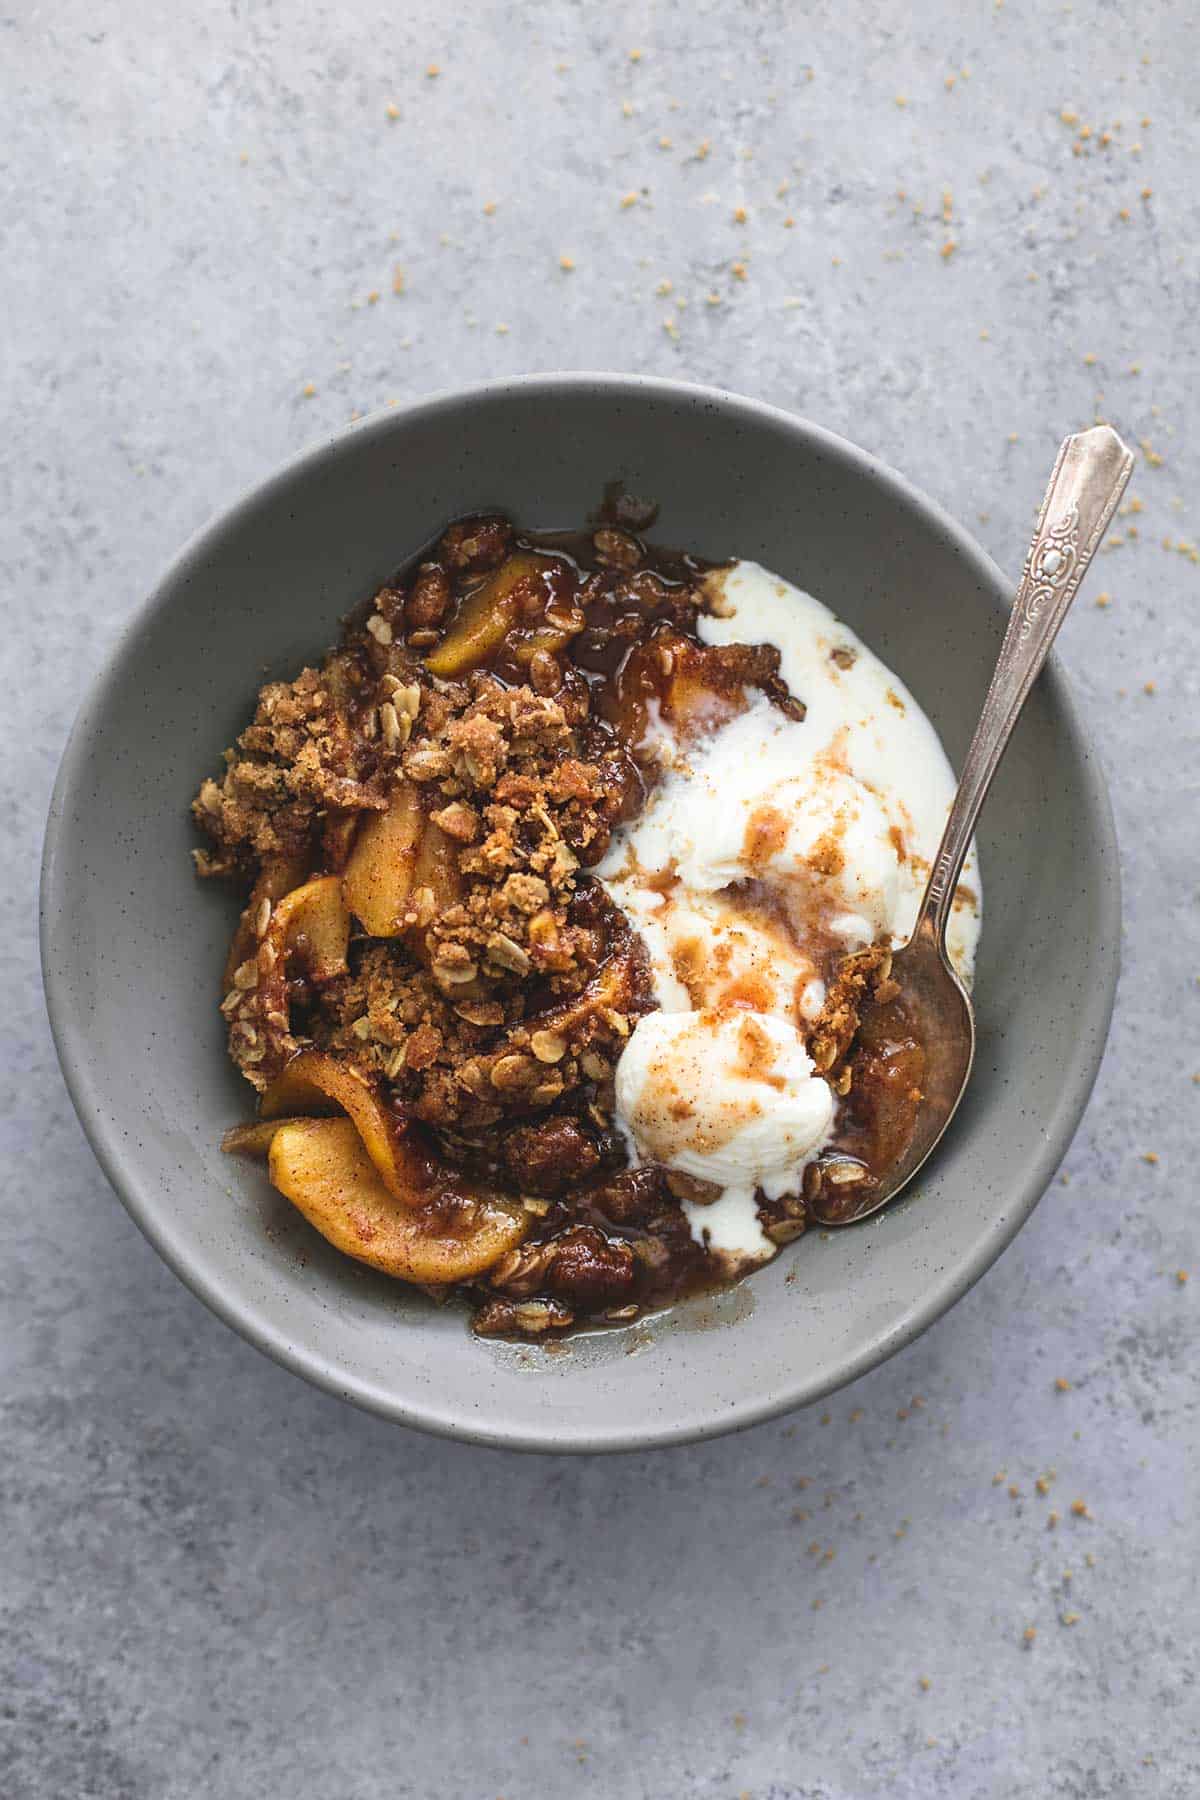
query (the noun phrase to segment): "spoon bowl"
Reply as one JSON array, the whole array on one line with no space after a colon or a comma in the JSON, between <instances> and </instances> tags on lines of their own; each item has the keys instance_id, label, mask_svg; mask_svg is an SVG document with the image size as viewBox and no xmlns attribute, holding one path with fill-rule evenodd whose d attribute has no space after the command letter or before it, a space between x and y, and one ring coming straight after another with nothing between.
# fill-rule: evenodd
<instances>
[{"instance_id":1,"label":"spoon bowl","mask_svg":"<svg viewBox=\"0 0 1200 1800\"><path fill-rule=\"evenodd\" d=\"M969 1081L975 1053L976 1030L973 1003L947 952L946 937L957 885L984 800L1034 682L1114 514L1133 470L1134 456L1111 427L1098 426L1067 438L1061 446L1040 512L998 658L909 942L893 954L890 979L899 985L926 1059L921 1103L907 1149L876 1186L824 1184L808 1203L813 1218L825 1227L853 1224L874 1215L900 1192L928 1159L947 1129Z\"/></svg>"}]
</instances>

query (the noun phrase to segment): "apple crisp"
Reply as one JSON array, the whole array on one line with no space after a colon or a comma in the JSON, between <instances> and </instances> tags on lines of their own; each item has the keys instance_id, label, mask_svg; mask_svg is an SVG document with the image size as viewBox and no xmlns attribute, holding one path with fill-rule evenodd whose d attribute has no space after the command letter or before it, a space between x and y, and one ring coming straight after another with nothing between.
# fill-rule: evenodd
<instances>
[{"instance_id":1,"label":"apple crisp","mask_svg":"<svg viewBox=\"0 0 1200 1800\"><path fill-rule=\"evenodd\" d=\"M231 882L244 898L221 990L231 1058L258 1095L258 1119L229 1132L227 1148L268 1157L271 1179L327 1239L349 1255L438 1296L464 1295L477 1333L535 1338L581 1322L616 1323L745 1269L694 1221L716 1192L704 1178L633 1154L617 1105L617 1067L639 1023L661 1005L645 936L596 871L661 781L664 733L682 757L756 704L785 721L803 721L805 700L780 679L780 652L769 643L705 643L697 625L716 606L708 565L689 555L651 550L627 525L608 522L585 534L534 535L490 515L460 520L353 618L320 664L260 690L252 719L193 802L199 875ZM924 1062L889 976L888 944L881 939L847 956L825 945L822 999L802 1021L806 1057L840 1103L839 1125L790 1192L753 1195L766 1254L804 1232L807 1192L838 1167L870 1182L904 1149L919 1099ZM860 1026L865 996L875 994L869 1029ZM768 907L746 882L746 906Z\"/></svg>"}]
</instances>

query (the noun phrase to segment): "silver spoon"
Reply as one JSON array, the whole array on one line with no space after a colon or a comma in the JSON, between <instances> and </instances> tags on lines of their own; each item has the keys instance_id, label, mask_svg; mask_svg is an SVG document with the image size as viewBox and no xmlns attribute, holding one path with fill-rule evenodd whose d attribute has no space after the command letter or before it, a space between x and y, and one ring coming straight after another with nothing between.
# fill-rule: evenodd
<instances>
[{"instance_id":1,"label":"silver spoon","mask_svg":"<svg viewBox=\"0 0 1200 1800\"><path fill-rule=\"evenodd\" d=\"M899 983L927 1058L922 1101L909 1149L876 1186L868 1186L855 1198L856 1183L837 1186L826 1182L808 1204L813 1218L827 1226L853 1224L878 1212L914 1177L942 1138L966 1088L974 1059L976 1030L972 1001L947 955L946 938L956 887L984 800L1025 701L1117 507L1132 472L1134 456L1111 427L1098 426L1067 438L1061 447L1041 509L999 656L911 936L894 956L891 975Z\"/></svg>"}]
</instances>

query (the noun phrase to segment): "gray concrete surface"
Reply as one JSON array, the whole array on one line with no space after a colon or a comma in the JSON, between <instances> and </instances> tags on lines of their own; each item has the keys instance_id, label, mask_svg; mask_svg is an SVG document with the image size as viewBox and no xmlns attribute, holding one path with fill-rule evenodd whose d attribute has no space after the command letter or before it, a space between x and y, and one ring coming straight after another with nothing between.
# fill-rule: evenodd
<instances>
[{"instance_id":1,"label":"gray concrete surface","mask_svg":"<svg viewBox=\"0 0 1200 1800\"><path fill-rule=\"evenodd\" d=\"M1199 525L1196 116L1189 6L915 0L911 9L845 4L473 5L178 0L166 8L18 2L1 17L0 560L6 613L4 1243L0 1792L11 1800L378 1799L406 1796L859 1800L862 1796L1192 1796L1200 1789L1196 1629L1197 977L1196 865L1197 551ZM1058 437L1098 413L1152 448L1132 484L1138 503L1066 630L1064 655L1112 775L1128 895L1125 970L1108 1061L1062 1177L1003 1262L925 1339L822 1410L691 1451L567 1463L479 1452L402 1433L309 1390L231 1336L160 1266L107 1188L71 1114L44 1023L35 956L33 877L53 769L78 700L129 611L188 532L288 453L359 411L477 376L570 366L633 368L715 381L805 412L899 464L1014 568Z\"/></svg>"}]
</instances>

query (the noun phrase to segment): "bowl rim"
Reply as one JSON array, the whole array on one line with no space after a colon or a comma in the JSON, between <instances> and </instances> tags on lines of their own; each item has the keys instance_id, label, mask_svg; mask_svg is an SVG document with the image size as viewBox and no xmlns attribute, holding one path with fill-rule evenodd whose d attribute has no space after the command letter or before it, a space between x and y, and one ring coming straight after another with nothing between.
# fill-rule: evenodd
<instances>
[{"instance_id":1,"label":"bowl rim","mask_svg":"<svg viewBox=\"0 0 1200 1800\"><path fill-rule=\"evenodd\" d=\"M176 1241L160 1198L140 1176L116 1120L105 1111L82 1021L53 952L62 909L57 870L71 793L86 771L87 745L108 705L110 692L136 642L174 603L179 587L204 560L210 546L302 475L362 437L383 439L415 421L515 395L552 399L604 389L613 400L651 398L684 405L713 407L753 424L785 429L925 518L948 540L983 589L1010 587L998 565L949 513L884 460L798 413L715 386L615 371L538 372L443 389L349 423L289 457L264 479L251 483L193 533L130 615L91 681L64 747L50 802L41 863L39 933L43 986L51 1031L66 1085L83 1131L109 1183L146 1239L193 1294L256 1348L323 1390L397 1423L476 1445L539 1452L639 1450L693 1442L737 1431L814 1403L857 1379L901 1350L952 1307L996 1261L1031 1214L1063 1156L1083 1114L1104 1055L1119 973L1121 894L1114 815L1100 757L1053 653L1040 679L1049 685L1056 711L1075 747L1107 878L1100 885L1097 963L1088 1016L1055 1109L1025 1177L959 1270L944 1280L933 1279L922 1298L823 1378L795 1379L787 1388L696 1425L657 1424L644 1429L522 1428L460 1415L423 1399L402 1400L372 1382L348 1376L327 1354L298 1342L264 1318L254 1302L241 1302L192 1263L186 1247Z\"/></svg>"}]
</instances>

